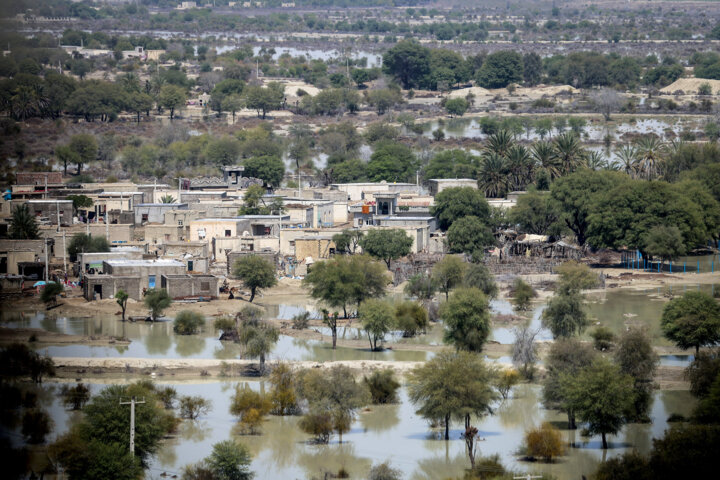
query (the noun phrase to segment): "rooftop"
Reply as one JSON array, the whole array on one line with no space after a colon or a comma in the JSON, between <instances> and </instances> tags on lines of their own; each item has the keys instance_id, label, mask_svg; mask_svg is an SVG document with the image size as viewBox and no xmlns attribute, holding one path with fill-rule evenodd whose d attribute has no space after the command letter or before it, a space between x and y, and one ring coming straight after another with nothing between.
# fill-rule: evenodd
<instances>
[{"instance_id":1,"label":"rooftop","mask_svg":"<svg viewBox=\"0 0 720 480\"><path fill-rule=\"evenodd\" d=\"M50 199L30 199L32 200L27 200L26 203L31 203L35 204L42 203L68 203L72 204L72 200Z\"/></svg>"},{"instance_id":2,"label":"rooftop","mask_svg":"<svg viewBox=\"0 0 720 480\"><path fill-rule=\"evenodd\" d=\"M189 204L185 203L141 203L134 205L137 207L168 207L175 208L181 206L186 206Z\"/></svg>"},{"instance_id":3,"label":"rooftop","mask_svg":"<svg viewBox=\"0 0 720 480\"><path fill-rule=\"evenodd\" d=\"M116 260L107 260L106 263L111 266L116 266L120 267L122 266L137 267L160 266L170 266L185 267L184 263L176 260L170 259L139 260L125 259L120 259Z\"/></svg>"}]
</instances>

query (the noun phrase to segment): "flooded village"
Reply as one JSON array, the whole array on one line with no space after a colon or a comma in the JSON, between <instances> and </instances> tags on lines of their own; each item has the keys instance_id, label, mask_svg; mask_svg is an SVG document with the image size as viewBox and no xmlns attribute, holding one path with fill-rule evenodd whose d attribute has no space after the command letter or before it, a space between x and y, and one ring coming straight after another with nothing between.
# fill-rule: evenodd
<instances>
[{"instance_id":1,"label":"flooded village","mask_svg":"<svg viewBox=\"0 0 720 480\"><path fill-rule=\"evenodd\" d=\"M711 476L720 442L720 60L720 7L713 2L528 2L445 0L317 0L233 2L27 0L0 3L0 309L0 450L10 479L125 480L175 478L186 480L293 479L670 479Z\"/></svg>"}]
</instances>

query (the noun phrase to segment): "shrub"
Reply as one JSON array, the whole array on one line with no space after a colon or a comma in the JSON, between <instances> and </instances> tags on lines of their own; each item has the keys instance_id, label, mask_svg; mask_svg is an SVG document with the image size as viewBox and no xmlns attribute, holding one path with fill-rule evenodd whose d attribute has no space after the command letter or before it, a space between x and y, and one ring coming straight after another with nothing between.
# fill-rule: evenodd
<instances>
[{"instance_id":1,"label":"shrub","mask_svg":"<svg viewBox=\"0 0 720 480\"><path fill-rule=\"evenodd\" d=\"M64 290L63 285L58 283L48 283L43 289L41 293L41 300L48 306L53 306L57 304L57 295L61 294Z\"/></svg>"},{"instance_id":2,"label":"shrub","mask_svg":"<svg viewBox=\"0 0 720 480\"><path fill-rule=\"evenodd\" d=\"M377 404L398 403L397 391L401 384L395 379L394 372L390 369L383 370L374 370L370 376L364 376L364 382L371 393L372 403Z\"/></svg>"},{"instance_id":3,"label":"shrub","mask_svg":"<svg viewBox=\"0 0 720 480\"><path fill-rule=\"evenodd\" d=\"M238 385L230 407L230 414L240 417L241 430L245 433L254 434L259 433L259 427L262 422L263 417L271 410L271 402L266 396L259 392L254 391L247 385L242 386Z\"/></svg>"},{"instance_id":4,"label":"shrub","mask_svg":"<svg viewBox=\"0 0 720 480\"><path fill-rule=\"evenodd\" d=\"M184 396L179 398L180 414L181 417L193 420L202 415L206 415L211 409L211 402L200 396Z\"/></svg>"},{"instance_id":5,"label":"shrub","mask_svg":"<svg viewBox=\"0 0 720 480\"><path fill-rule=\"evenodd\" d=\"M199 313L187 310L179 312L174 321L173 329L175 333L182 335L190 335L196 333L204 325L205 321L204 316Z\"/></svg>"},{"instance_id":6,"label":"shrub","mask_svg":"<svg viewBox=\"0 0 720 480\"><path fill-rule=\"evenodd\" d=\"M300 330L308 328L309 324L310 313L307 311L294 315L292 319L292 328L295 329Z\"/></svg>"},{"instance_id":7,"label":"shrub","mask_svg":"<svg viewBox=\"0 0 720 480\"><path fill-rule=\"evenodd\" d=\"M399 470L391 467L389 461L387 461L382 463L375 465L371 468L368 474L368 480L400 480L402 477L402 472Z\"/></svg>"},{"instance_id":8,"label":"shrub","mask_svg":"<svg viewBox=\"0 0 720 480\"><path fill-rule=\"evenodd\" d=\"M527 455L534 458L539 457L543 458L546 462L552 461L553 457L559 456L564 453L564 447L560 432L559 430L548 423L544 423L540 428L531 430L525 433L525 438Z\"/></svg>"},{"instance_id":9,"label":"shrub","mask_svg":"<svg viewBox=\"0 0 720 480\"><path fill-rule=\"evenodd\" d=\"M165 409L170 409L174 408L174 402L177 397L177 391L173 387L167 386L157 391L157 394Z\"/></svg>"},{"instance_id":10,"label":"shrub","mask_svg":"<svg viewBox=\"0 0 720 480\"><path fill-rule=\"evenodd\" d=\"M299 420L298 425L303 432L313 436L316 443L328 443L330 436L334 429L332 417L329 411L320 411L318 412L310 412L305 415Z\"/></svg>"},{"instance_id":11,"label":"shrub","mask_svg":"<svg viewBox=\"0 0 720 480\"><path fill-rule=\"evenodd\" d=\"M90 392L87 386L82 383L78 383L75 387L70 387L67 385L63 385L61 392L62 399L65 406L70 408L73 410L80 410L90 398Z\"/></svg>"},{"instance_id":12,"label":"shrub","mask_svg":"<svg viewBox=\"0 0 720 480\"><path fill-rule=\"evenodd\" d=\"M33 444L43 443L46 436L52 431L53 421L45 411L36 409L26 410L22 419L22 433L25 437L28 443Z\"/></svg>"},{"instance_id":13,"label":"shrub","mask_svg":"<svg viewBox=\"0 0 720 480\"><path fill-rule=\"evenodd\" d=\"M509 393L513 386L520 382L520 375L518 371L514 369L504 369L498 376L496 382L496 387L503 398L503 399L507 399Z\"/></svg>"},{"instance_id":14,"label":"shrub","mask_svg":"<svg viewBox=\"0 0 720 480\"><path fill-rule=\"evenodd\" d=\"M596 350L603 351L609 350L612 348L615 337L611 330L603 326L599 326L593 330L590 334L594 341L594 346Z\"/></svg>"},{"instance_id":15,"label":"shrub","mask_svg":"<svg viewBox=\"0 0 720 480\"><path fill-rule=\"evenodd\" d=\"M270 376L270 383L272 387L270 394L270 399L272 406L272 413L279 415L287 415L297 413L298 409L296 391L295 393L294 373L293 369L286 363L280 363L272 369Z\"/></svg>"},{"instance_id":16,"label":"shrub","mask_svg":"<svg viewBox=\"0 0 720 480\"><path fill-rule=\"evenodd\" d=\"M524 311L528 309L530 305L531 299L537 296L537 294L533 288L527 283L518 277L513 284L512 295L513 304L517 310Z\"/></svg>"}]
</instances>

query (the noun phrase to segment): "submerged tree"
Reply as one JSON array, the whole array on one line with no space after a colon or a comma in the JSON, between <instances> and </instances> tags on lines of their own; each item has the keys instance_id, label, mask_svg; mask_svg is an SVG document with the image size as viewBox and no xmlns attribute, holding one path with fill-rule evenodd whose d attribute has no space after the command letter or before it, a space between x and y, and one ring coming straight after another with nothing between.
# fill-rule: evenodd
<instances>
[{"instance_id":1,"label":"submerged tree","mask_svg":"<svg viewBox=\"0 0 720 480\"><path fill-rule=\"evenodd\" d=\"M440 308L440 315L445 323L444 341L455 346L456 350L463 350L475 352L481 352L490 332L490 311L488 301L482 291L476 288L460 288L453 292L448 301L442 304Z\"/></svg>"},{"instance_id":2,"label":"submerged tree","mask_svg":"<svg viewBox=\"0 0 720 480\"><path fill-rule=\"evenodd\" d=\"M268 355L279 338L279 334L276 328L264 319L264 312L262 309L248 305L236 315L236 320L238 336L237 341L245 347L245 354L251 358L259 358L260 364L260 371L264 373L266 355Z\"/></svg>"},{"instance_id":3,"label":"submerged tree","mask_svg":"<svg viewBox=\"0 0 720 480\"><path fill-rule=\"evenodd\" d=\"M692 291L686 293L681 297L671 300L664 308L661 320L661 327L666 338L674 342L679 348L684 349L694 347L697 355L701 346L717 344L720 340L720 305L710 296L701 292Z\"/></svg>"}]
</instances>

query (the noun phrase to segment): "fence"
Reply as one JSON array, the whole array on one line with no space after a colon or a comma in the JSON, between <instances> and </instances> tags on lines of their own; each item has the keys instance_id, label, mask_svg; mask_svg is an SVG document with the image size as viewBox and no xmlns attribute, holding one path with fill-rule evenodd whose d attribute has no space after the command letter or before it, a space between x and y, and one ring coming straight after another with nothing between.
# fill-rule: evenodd
<instances>
[{"instance_id":1,"label":"fence","mask_svg":"<svg viewBox=\"0 0 720 480\"><path fill-rule=\"evenodd\" d=\"M689 261L685 260L674 262L670 260L666 262L662 260L658 261L645 258L638 252L633 253L627 252L622 254L620 267L632 271L638 271L662 273L681 273L685 274L690 273L714 273L714 269L716 261L714 254L709 262L702 260L693 260Z\"/></svg>"}]
</instances>

